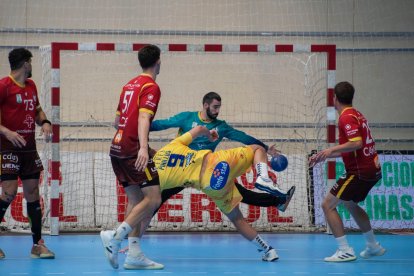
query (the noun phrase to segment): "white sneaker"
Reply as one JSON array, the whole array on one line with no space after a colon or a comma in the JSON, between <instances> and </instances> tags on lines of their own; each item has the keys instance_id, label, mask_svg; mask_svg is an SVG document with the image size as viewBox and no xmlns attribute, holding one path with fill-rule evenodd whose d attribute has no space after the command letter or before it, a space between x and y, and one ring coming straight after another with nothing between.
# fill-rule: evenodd
<instances>
[{"instance_id":1,"label":"white sneaker","mask_svg":"<svg viewBox=\"0 0 414 276\"><path fill-rule=\"evenodd\" d=\"M275 249L271 247L270 247L268 251L262 256L262 260L265 261L271 262L277 260L279 258Z\"/></svg>"},{"instance_id":2,"label":"white sneaker","mask_svg":"<svg viewBox=\"0 0 414 276\"><path fill-rule=\"evenodd\" d=\"M356 260L356 257L354 251L350 246L349 248L345 249L338 249L332 256L324 258L324 261L329 262L346 262Z\"/></svg>"},{"instance_id":3,"label":"white sneaker","mask_svg":"<svg viewBox=\"0 0 414 276\"><path fill-rule=\"evenodd\" d=\"M116 269L119 267L118 260L118 251L120 247L121 241L114 239L115 231L111 230L106 230L108 231L101 231L100 234L101 239L104 249L105 254L110 263L112 267Z\"/></svg>"},{"instance_id":4,"label":"white sneaker","mask_svg":"<svg viewBox=\"0 0 414 276\"><path fill-rule=\"evenodd\" d=\"M124 268L128 270L150 270L163 269L164 265L155 262L146 257L142 252L138 257L133 257L129 255L128 254L126 260L125 258Z\"/></svg>"},{"instance_id":5,"label":"white sneaker","mask_svg":"<svg viewBox=\"0 0 414 276\"><path fill-rule=\"evenodd\" d=\"M272 180L268 178L264 178L260 176L256 179L255 187L261 190L271 194L275 196L285 196L288 194L279 188L277 186Z\"/></svg>"},{"instance_id":6,"label":"white sneaker","mask_svg":"<svg viewBox=\"0 0 414 276\"><path fill-rule=\"evenodd\" d=\"M292 186L288 191L286 196L286 200L283 204L279 204L277 207L278 210L282 212L284 212L287 208L292 198L295 191L295 186Z\"/></svg>"},{"instance_id":7,"label":"white sneaker","mask_svg":"<svg viewBox=\"0 0 414 276\"><path fill-rule=\"evenodd\" d=\"M382 247L378 242L375 247L367 246L360 254L360 256L364 258L368 258L377 256L381 256L385 254L386 250L386 249Z\"/></svg>"}]
</instances>

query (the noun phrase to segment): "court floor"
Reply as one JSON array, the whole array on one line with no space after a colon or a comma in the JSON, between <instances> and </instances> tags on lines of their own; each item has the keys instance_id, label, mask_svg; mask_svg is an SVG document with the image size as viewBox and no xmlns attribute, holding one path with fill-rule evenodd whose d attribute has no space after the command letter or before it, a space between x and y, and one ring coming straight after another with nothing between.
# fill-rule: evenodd
<instances>
[{"instance_id":1,"label":"court floor","mask_svg":"<svg viewBox=\"0 0 414 276\"><path fill-rule=\"evenodd\" d=\"M414 235L378 235L378 239L388 252L383 256L367 260L360 258L353 262L343 263L325 263L323 258L334 253L336 244L332 236L323 233L313 234L262 234L271 245L277 249L280 259L271 263L261 261L260 255L254 246L237 234L181 233L174 234L168 233L148 233L142 241L142 248L150 258L165 265L164 270L145 271L141 270L132 271L123 269L122 265L126 255L120 254L120 269L116 270L112 269L104 256L99 235L95 234L44 236L46 243L56 254L56 260L48 260L30 259L31 236L25 235L0 235L0 246L6 254L6 259L0 260L0 275L28 275L32 276L43 275L414 275ZM362 251L364 244L363 237L358 234L350 234L347 238L357 252Z\"/></svg>"}]
</instances>

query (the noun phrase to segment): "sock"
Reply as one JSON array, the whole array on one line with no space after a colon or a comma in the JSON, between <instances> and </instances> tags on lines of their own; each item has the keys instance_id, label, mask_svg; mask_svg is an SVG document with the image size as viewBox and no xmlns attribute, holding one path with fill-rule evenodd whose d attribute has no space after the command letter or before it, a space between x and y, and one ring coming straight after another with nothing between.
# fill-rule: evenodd
<instances>
[{"instance_id":1,"label":"sock","mask_svg":"<svg viewBox=\"0 0 414 276\"><path fill-rule=\"evenodd\" d=\"M378 246L377 245L377 241L376 241L374 233L372 229L370 231L363 233L364 237L365 237L367 246L374 247Z\"/></svg>"},{"instance_id":2,"label":"sock","mask_svg":"<svg viewBox=\"0 0 414 276\"><path fill-rule=\"evenodd\" d=\"M33 243L33 244L37 244L41 238L41 224L42 214L39 200L32 202L27 202L27 211L31 228Z\"/></svg>"},{"instance_id":3,"label":"sock","mask_svg":"<svg viewBox=\"0 0 414 276\"><path fill-rule=\"evenodd\" d=\"M258 234L252 241L259 249L260 251L264 251L267 252L270 248L271 250L271 246L269 246L265 240Z\"/></svg>"},{"instance_id":4,"label":"sock","mask_svg":"<svg viewBox=\"0 0 414 276\"><path fill-rule=\"evenodd\" d=\"M262 162L260 162L255 165L258 176L258 177L260 176L265 179L269 179L268 171L268 167L266 163Z\"/></svg>"},{"instance_id":5,"label":"sock","mask_svg":"<svg viewBox=\"0 0 414 276\"><path fill-rule=\"evenodd\" d=\"M124 221L121 224L116 230L115 234L114 239L121 241L132 231L132 229L130 225Z\"/></svg>"},{"instance_id":6,"label":"sock","mask_svg":"<svg viewBox=\"0 0 414 276\"><path fill-rule=\"evenodd\" d=\"M4 201L0 199L0 224L3 219L8 207L11 204L8 202Z\"/></svg>"},{"instance_id":7,"label":"sock","mask_svg":"<svg viewBox=\"0 0 414 276\"><path fill-rule=\"evenodd\" d=\"M347 241L346 235L345 235L341 237L337 237L336 240L338 244L339 249L341 250L348 249L349 247L349 245Z\"/></svg>"},{"instance_id":8,"label":"sock","mask_svg":"<svg viewBox=\"0 0 414 276\"><path fill-rule=\"evenodd\" d=\"M136 257L142 252L140 246L140 238L136 237L128 237L128 245L129 247L128 254L134 257Z\"/></svg>"}]
</instances>

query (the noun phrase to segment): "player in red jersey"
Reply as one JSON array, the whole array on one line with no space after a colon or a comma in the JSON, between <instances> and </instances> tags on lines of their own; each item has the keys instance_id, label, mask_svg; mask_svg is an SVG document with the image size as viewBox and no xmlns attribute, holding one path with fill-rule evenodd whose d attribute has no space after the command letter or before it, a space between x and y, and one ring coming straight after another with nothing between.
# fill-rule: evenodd
<instances>
[{"instance_id":1,"label":"player in red jersey","mask_svg":"<svg viewBox=\"0 0 414 276\"><path fill-rule=\"evenodd\" d=\"M342 156L347 174L341 177L326 196L322 204L322 206L326 219L337 241L339 247L335 254L324 259L326 262L342 262L355 260L356 258L354 251L348 244L345 234L343 223L336 209L337 205L342 202L349 211L363 233L366 240L367 246L360 254L361 257L366 258L383 255L386 251L376 240L367 213L357 203L364 200L371 189L381 178L381 169L377 153L375 149L375 143L372 137L366 118L358 111L352 107L352 102L354 94L354 88L349 82L341 82L336 85L334 90L335 94L334 104L339 116L338 129L339 127L339 145L323 150L310 158L310 167L327 159Z\"/></svg>"},{"instance_id":2,"label":"player in red jersey","mask_svg":"<svg viewBox=\"0 0 414 276\"><path fill-rule=\"evenodd\" d=\"M160 49L154 45L149 45L142 48L137 55L144 73L129 81L123 88L117 110L115 122L117 131L112 141L110 152L112 166L118 180L123 186L128 198L127 216L124 222L114 231L101 231L101 237L105 253L112 267L118 268L118 251L122 240L128 235L129 251L124 264L124 269L162 269L163 265L152 261L145 256L139 246L138 232L141 226L146 227L155 211L161 203L161 198L158 175L152 160L154 151L150 149L148 144L149 128L157 110L161 94L159 87L155 81L160 69Z\"/></svg>"},{"instance_id":3,"label":"player in red jersey","mask_svg":"<svg viewBox=\"0 0 414 276\"><path fill-rule=\"evenodd\" d=\"M55 255L45 245L41 235L41 224L42 214L40 205L39 184L40 173L43 169L42 163L38 154L35 141L35 124L39 125L46 139L50 139L52 132L51 125L41 107L39 102L35 83L31 80L32 72L31 60L32 56L31 52L23 48L16 48L9 53L9 61L11 69L10 75L0 80L0 146L1 162L0 175L2 191L0 199L0 221L2 220L8 207L17 194L18 184L18 177L22 182L24 196L27 202L27 211L31 228L33 243L31 258L41 258L52 259ZM0 259L6 257L0 248Z\"/></svg>"}]
</instances>

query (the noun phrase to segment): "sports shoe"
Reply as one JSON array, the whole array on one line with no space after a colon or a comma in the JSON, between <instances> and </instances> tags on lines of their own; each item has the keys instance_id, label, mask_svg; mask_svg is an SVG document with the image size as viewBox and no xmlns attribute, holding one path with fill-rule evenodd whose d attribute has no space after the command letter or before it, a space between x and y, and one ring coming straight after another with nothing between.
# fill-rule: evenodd
<instances>
[{"instance_id":1,"label":"sports shoe","mask_svg":"<svg viewBox=\"0 0 414 276\"><path fill-rule=\"evenodd\" d=\"M382 247L379 243L376 243L376 246L372 247L371 246L367 246L360 254L360 256L364 258L368 258L378 256L383 256L386 251L386 249Z\"/></svg>"},{"instance_id":2,"label":"sports shoe","mask_svg":"<svg viewBox=\"0 0 414 276\"><path fill-rule=\"evenodd\" d=\"M4 252L0 249L0 259L4 259L5 257L5 256Z\"/></svg>"},{"instance_id":3,"label":"sports shoe","mask_svg":"<svg viewBox=\"0 0 414 276\"><path fill-rule=\"evenodd\" d=\"M112 267L116 269L119 267L118 260L118 251L120 247L121 241L114 239L115 231L111 230L106 230L108 231L101 231L100 234L101 239L104 249L105 254L110 263Z\"/></svg>"},{"instance_id":4,"label":"sports shoe","mask_svg":"<svg viewBox=\"0 0 414 276\"><path fill-rule=\"evenodd\" d=\"M324 261L329 262L346 262L356 260L356 257L354 251L350 246L349 248L345 249L338 249L335 253L335 254L329 257L324 258Z\"/></svg>"},{"instance_id":5,"label":"sports shoe","mask_svg":"<svg viewBox=\"0 0 414 276\"><path fill-rule=\"evenodd\" d=\"M142 252L139 256L135 257L128 255L127 256L125 260L124 267L125 269L130 270L152 270L163 269L164 265L155 262L146 257Z\"/></svg>"},{"instance_id":6,"label":"sports shoe","mask_svg":"<svg viewBox=\"0 0 414 276\"><path fill-rule=\"evenodd\" d=\"M277 207L278 210L282 212L284 212L287 208L290 202L290 201L292 198L295 191L295 186L292 186L288 191L286 196L286 200L283 204L279 204Z\"/></svg>"},{"instance_id":7,"label":"sports shoe","mask_svg":"<svg viewBox=\"0 0 414 276\"><path fill-rule=\"evenodd\" d=\"M279 258L275 249L271 247L264 253L263 257L262 255L262 260L265 261L272 262L278 259Z\"/></svg>"},{"instance_id":8,"label":"sports shoe","mask_svg":"<svg viewBox=\"0 0 414 276\"><path fill-rule=\"evenodd\" d=\"M45 244L43 239L40 239L37 244L34 244L31 250L31 258L39 259L53 259L55 258L55 254L47 248Z\"/></svg>"},{"instance_id":9,"label":"sports shoe","mask_svg":"<svg viewBox=\"0 0 414 276\"><path fill-rule=\"evenodd\" d=\"M261 190L271 194L275 196L285 196L288 194L286 193L275 185L272 180L268 178L264 178L260 176L256 179L255 187Z\"/></svg>"}]
</instances>

